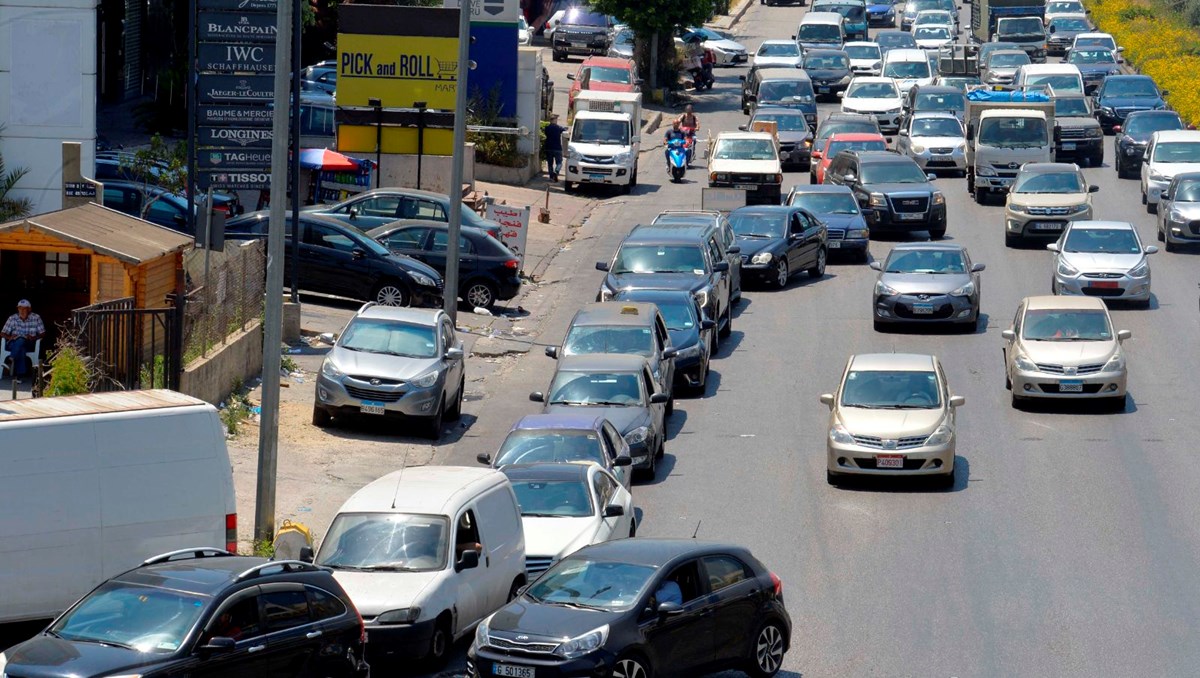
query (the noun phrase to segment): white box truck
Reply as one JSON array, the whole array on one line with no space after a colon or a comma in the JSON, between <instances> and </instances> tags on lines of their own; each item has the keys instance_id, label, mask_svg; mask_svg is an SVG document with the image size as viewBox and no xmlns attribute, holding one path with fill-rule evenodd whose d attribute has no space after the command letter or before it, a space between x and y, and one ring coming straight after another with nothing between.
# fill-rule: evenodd
<instances>
[{"instance_id":1,"label":"white box truck","mask_svg":"<svg viewBox=\"0 0 1200 678\"><path fill-rule=\"evenodd\" d=\"M577 95L574 115L569 132L564 165L564 190L571 192L575 184L590 183L622 186L627 194L637 183L638 156L641 146L641 130L642 110L640 93L609 92L584 90Z\"/></svg>"},{"instance_id":2,"label":"white box truck","mask_svg":"<svg viewBox=\"0 0 1200 678\"><path fill-rule=\"evenodd\" d=\"M214 406L171 390L147 390L0 402L0 592L0 623L54 617L99 584L155 555L184 548L204 546L237 550L237 531L234 484L223 428Z\"/></svg>"}]
</instances>

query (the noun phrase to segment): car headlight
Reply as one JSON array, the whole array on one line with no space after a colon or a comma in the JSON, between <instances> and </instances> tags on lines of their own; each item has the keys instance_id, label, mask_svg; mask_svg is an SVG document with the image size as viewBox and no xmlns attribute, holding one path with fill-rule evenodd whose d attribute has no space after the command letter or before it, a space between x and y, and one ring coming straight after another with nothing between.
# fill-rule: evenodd
<instances>
[{"instance_id":1,"label":"car headlight","mask_svg":"<svg viewBox=\"0 0 1200 678\"><path fill-rule=\"evenodd\" d=\"M1072 266L1065 260L1060 259L1057 269L1058 274L1061 275L1071 277L1075 276L1079 274L1079 270Z\"/></svg>"},{"instance_id":2,"label":"car headlight","mask_svg":"<svg viewBox=\"0 0 1200 678\"><path fill-rule=\"evenodd\" d=\"M839 80L838 83L843 85L847 84L851 81L851 77L850 75L846 75Z\"/></svg>"},{"instance_id":3,"label":"car headlight","mask_svg":"<svg viewBox=\"0 0 1200 678\"><path fill-rule=\"evenodd\" d=\"M695 296L699 303L702 308L706 308L708 306L709 298L709 289L703 289L695 293Z\"/></svg>"},{"instance_id":4,"label":"car headlight","mask_svg":"<svg viewBox=\"0 0 1200 678\"><path fill-rule=\"evenodd\" d=\"M919 145L912 145L911 150L915 153L924 153L926 147Z\"/></svg>"},{"instance_id":5,"label":"car headlight","mask_svg":"<svg viewBox=\"0 0 1200 678\"><path fill-rule=\"evenodd\" d=\"M330 359L326 358L323 362L321 368L321 373L326 376L333 379L339 378L344 375L334 364Z\"/></svg>"},{"instance_id":6,"label":"car headlight","mask_svg":"<svg viewBox=\"0 0 1200 678\"><path fill-rule=\"evenodd\" d=\"M970 296L974 294L976 290L976 287L973 281L972 281L950 292L951 296Z\"/></svg>"},{"instance_id":7,"label":"car headlight","mask_svg":"<svg viewBox=\"0 0 1200 678\"><path fill-rule=\"evenodd\" d=\"M602 302L610 301L615 294L615 291L608 286L607 280L601 284L599 297Z\"/></svg>"},{"instance_id":8,"label":"car headlight","mask_svg":"<svg viewBox=\"0 0 1200 678\"><path fill-rule=\"evenodd\" d=\"M573 160L578 161L581 159L582 155L575 147L568 146L568 151L567 155L569 160Z\"/></svg>"},{"instance_id":9,"label":"car headlight","mask_svg":"<svg viewBox=\"0 0 1200 678\"><path fill-rule=\"evenodd\" d=\"M698 343L688 347L678 350L676 355L676 359L689 359L697 357L700 355L701 348L699 343Z\"/></svg>"},{"instance_id":10,"label":"car headlight","mask_svg":"<svg viewBox=\"0 0 1200 678\"><path fill-rule=\"evenodd\" d=\"M1135 146L1127 146L1124 150L1124 155L1131 156L1138 155L1142 150Z\"/></svg>"},{"instance_id":11,"label":"car headlight","mask_svg":"<svg viewBox=\"0 0 1200 678\"><path fill-rule=\"evenodd\" d=\"M945 198L943 194L939 192L935 192L932 196L932 201L934 205L943 205L945 202Z\"/></svg>"},{"instance_id":12,"label":"car headlight","mask_svg":"<svg viewBox=\"0 0 1200 678\"><path fill-rule=\"evenodd\" d=\"M1165 175L1160 173L1153 169L1149 170L1149 180L1163 182L1168 180L1168 177Z\"/></svg>"},{"instance_id":13,"label":"car headlight","mask_svg":"<svg viewBox=\"0 0 1200 678\"><path fill-rule=\"evenodd\" d=\"M769 264L773 258L773 254L770 252L758 252L751 259L751 264L762 265Z\"/></svg>"},{"instance_id":14,"label":"car headlight","mask_svg":"<svg viewBox=\"0 0 1200 678\"><path fill-rule=\"evenodd\" d=\"M598 650L606 642L609 631L609 626L605 625L586 633L560 643L553 653L558 656L567 659L576 658Z\"/></svg>"},{"instance_id":15,"label":"car headlight","mask_svg":"<svg viewBox=\"0 0 1200 678\"><path fill-rule=\"evenodd\" d=\"M410 624L414 622L419 618L421 610L419 607L411 607L386 611L377 616L376 622L382 624Z\"/></svg>"},{"instance_id":16,"label":"car headlight","mask_svg":"<svg viewBox=\"0 0 1200 678\"><path fill-rule=\"evenodd\" d=\"M1037 372L1038 370L1037 365L1024 356L1018 355L1015 362L1018 369L1027 372Z\"/></svg>"},{"instance_id":17,"label":"car headlight","mask_svg":"<svg viewBox=\"0 0 1200 678\"><path fill-rule=\"evenodd\" d=\"M896 289L889 286L881 281L877 281L875 285L875 296L894 296L900 293Z\"/></svg>"},{"instance_id":18,"label":"car headlight","mask_svg":"<svg viewBox=\"0 0 1200 678\"><path fill-rule=\"evenodd\" d=\"M418 286L425 287L436 287L435 281L429 276L419 272L410 271L409 275Z\"/></svg>"},{"instance_id":19,"label":"car headlight","mask_svg":"<svg viewBox=\"0 0 1200 678\"><path fill-rule=\"evenodd\" d=\"M883 207L887 205L886 196L880 193L871 193L869 197L869 205L873 207Z\"/></svg>"},{"instance_id":20,"label":"car headlight","mask_svg":"<svg viewBox=\"0 0 1200 678\"><path fill-rule=\"evenodd\" d=\"M848 105L843 104L842 108L843 112L847 113L856 114L861 113L860 111Z\"/></svg>"},{"instance_id":21,"label":"car headlight","mask_svg":"<svg viewBox=\"0 0 1200 678\"><path fill-rule=\"evenodd\" d=\"M1087 203L1082 203L1068 207L1069 213L1074 214L1085 212L1089 210L1091 206Z\"/></svg>"},{"instance_id":22,"label":"car headlight","mask_svg":"<svg viewBox=\"0 0 1200 678\"><path fill-rule=\"evenodd\" d=\"M613 160L614 164L621 165L627 164L631 161L632 155L630 152L623 152L617 154L613 156Z\"/></svg>"},{"instance_id":23,"label":"car headlight","mask_svg":"<svg viewBox=\"0 0 1200 678\"><path fill-rule=\"evenodd\" d=\"M1026 206L1020 204L1009 202L1007 206L1010 211L1015 213L1022 214L1027 213L1028 209Z\"/></svg>"},{"instance_id":24,"label":"car headlight","mask_svg":"<svg viewBox=\"0 0 1200 678\"><path fill-rule=\"evenodd\" d=\"M1086 129L1084 135L1088 138L1099 138L1103 136L1102 130L1099 127Z\"/></svg>"},{"instance_id":25,"label":"car headlight","mask_svg":"<svg viewBox=\"0 0 1200 678\"><path fill-rule=\"evenodd\" d=\"M631 445L641 444L641 443L645 442L649 434L649 427L645 426L641 426L634 429L625 434L624 437L627 443Z\"/></svg>"},{"instance_id":26,"label":"car headlight","mask_svg":"<svg viewBox=\"0 0 1200 678\"><path fill-rule=\"evenodd\" d=\"M899 107L895 107L897 108L888 109L885 113L886 114L898 114L903 110Z\"/></svg>"},{"instance_id":27,"label":"car headlight","mask_svg":"<svg viewBox=\"0 0 1200 678\"><path fill-rule=\"evenodd\" d=\"M1129 271L1129 276L1136 278L1144 278L1150 274L1150 270L1148 261L1144 261Z\"/></svg>"},{"instance_id":28,"label":"car headlight","mask_svg":"<svg viewBox=\"0 0 1200 678\"><path fill-rule=\"evenodd\" d=\"M846 232L845 238L851 239L868 238L869 236L869 229L851 229Z\"/></svg>"},{"instance_id":29,"label":"car headlight","mask_svg":"<svg viewBox=\"0 0 1200 678\"><path fill-rule=\"evenodd\" d=\"M879 61L872 63L871 68L875 70L878 70L882 68L882 62L880 61Z\"/></svg>"},{"instance_id":30,"label":"car headlight","mask_svg":"<svg viewBox=\"0 0 1200 678\"><path fill-rule=\"evenodd\" d=\"M1125 369L1126 363L1122 353L1118 351L1108 360L1103 369L1104 372L1121 371Z\"/></svg>"},{"instance_id":31,"label":"car headlight","mask_svg":"<svg viewBox=\"0 0 1200 678\"><path fill-rule=\"evenodd\" d=\"M941 424L927 439L924 445L931 446L938 446L948 444L953 437L953 430L948 424Z\"/></svg>"},{"instance_id":32,"label":"car headlight","mask_svg":"<svg viewBox=\"0 0 1200 678\"><path fill-rule=\"evenodd\" d=\"M475 632L474 643L476 649L488 646L490 642L489 627L490 615L478 624Z\"/></svg>"},{"instance_id":33,"label":"car headlight","mask_svg":"<svg viewBox=\"0 0 1200 678\"><path fill-rule=\"evenodd\" d=\"M1115 117L1115 112L1113 108L1108 106L1101 106L1100 109L1101 113L1107 116L1111 117Z\"/></svg>"},{"instance_id":34,"label":"car headlight","mask_svg":"<svg viewBox=\"0 0 1200 678\"><path fill-rule=\"evenodd\" d=\"M433 386L437 381L440 374L439 372L435 370L410 381L409 383L413 386L420 388L427 388Z\"/></svg>"},{"instance_id":35,"label":"car headlight","mask_svg":"<svg viewBox=\"0 0 1200 678\"><path fill-rule=\"evenodd\" d=\"M997 176L996 170L992 167L988 165L981 165L976 168L976 175L984 177L992 177Z\"/></svg>"},{"instance_id":36,"label":"car headlight","mask_svg":"<svg viewBox=\"0 0 1200 678\"><path fill-rule=\"evenodd\" d=\"M840 444L854 444L853 436L840 424L836 424L829 430L829 437L832 442Z\"/></svg>"}]
</instances>

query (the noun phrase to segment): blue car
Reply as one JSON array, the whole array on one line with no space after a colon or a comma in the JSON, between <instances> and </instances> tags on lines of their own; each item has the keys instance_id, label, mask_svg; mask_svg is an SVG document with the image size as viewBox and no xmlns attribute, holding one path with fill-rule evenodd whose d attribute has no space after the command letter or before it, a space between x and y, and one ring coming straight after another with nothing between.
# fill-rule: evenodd
<instances>
[{"instance_id":1,"label":"blue car","mask_svg":"<svg viewBox=\"0 0 1200 678\"><path fill-rule=\"evenodd\" d=\"M691 389L699 395L704 393L710 362L716 341L715 334L716 322L707 317L695 296L685 290L664 290L643 289L639 290L621 290L613 297L613 301L647 302L656 304L666 323L672 346L676 349L674 379L675 385Z\"/></svg>"},{"instance_id":2,"label":"blue car","mask_svg":"<svg viewBox=\"0 0 1200 678\"><path fill-rule=\"evenodd\" d=\"M843 17L843 26L847 41L868 41L868 23L867 6L865 0L817 0L813 4L811 12L835 12Z\"/></svg>"},{"instance_id":3,"label":"blue car","mask_svg":"<svg viewBox=\"0 0 1200 678\"><path fill-rule=\"evenodd\" d=\"M885 27L889 28L894 27L896 18L895 5L890 2L868 3L866 10L868 25L871 27Z\"/></svg>"},{"instance_id":4,"label":"blue car","mask_svg":"<svg viewBox=\"0 0 1200 678\"><path fill-rule=\"evenodd\" d=\"M844 252L857 259L864 261L868 260L869 230L867 223L851 190L845 186L829 184L811 184L794 186L787 197L786 204L804 209L827 225L827 246L831 253Z\"/></svg>"},{"instance_id":5,"label":"blue car","mask_svg":"<svg viewBox=\"0 0 1200 678\"><path fill-rule=\"evenodd\" d=\"M1130 113L1148 110L1161 110L1166 108L1164 97L1168 95L1167 90L1160 91L1152 78L1144 75L1116 75L1107 77L1094 92L1094 107L1097 118L1106 134L1111 134L1114 125L1120 125Z\"/></svg>"}]
</instances>

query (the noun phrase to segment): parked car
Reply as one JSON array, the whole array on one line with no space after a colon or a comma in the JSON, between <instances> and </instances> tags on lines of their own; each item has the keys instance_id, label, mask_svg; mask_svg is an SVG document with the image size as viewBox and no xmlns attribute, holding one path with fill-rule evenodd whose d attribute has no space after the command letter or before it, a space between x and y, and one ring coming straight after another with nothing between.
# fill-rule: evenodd
<instances>
[{"instance_id":1,"label":"parked car","mask_svg":"<svg viewBox=\"0 0 1200 678\"><path fill-rule=\"evenodd\" d=\"M1005 245L1012 248L1029 238L1051 236L1057 239L1071 221L1092 219L1093 212L1091 194L1099 190L1098 186L1089 184L1077 165L1066 163L1026 163L1020 169L1006 198L1005 211Z\"/></svg>"},{"instance_id":2,"label":"parked car","mask_svg":"<svg viewBox=\"0 0 1200 678\"><path fill-rule=\"evenodd\" d=\"M728 35L703 26L697 26L679 30L679 37L686 42L698 36L704 49L712 51L718 66L732 66L747 63L749 58L745 46L734 40Z\"/></svg>"},{"instance_id":3,"label":"parked car","mask_svg":"<svg viewBox=\"0 0 1200 678\"><path fill-rule=\"evenodd\" d=\"M803 68L808 74L812 82L817 98L824 97L828 100L834 100L844 91L851 81L850 57L844 50L818 49L806 51L804 57Z\"/></svg>"},{"instance_id":4,"label":"parked car","mask_svg":"<svg viewBox=\"0 0 1200 678\"><path fill-rule=\"evenodd\" d=\"M899 131L896 143L896 151L911 158L926 172L948 171L960 176L966 176L965 133L961 120L952 113L918 111L909 116Z\"/></svg>"},{"instance_id":5,"label":"parked car","mask_svg":"<svg viewBox=\"0 0 1200 678\"><path fill-rule=\"evenodd\" d=\"M729 263L730 292L731 304L740 301L742 294L742 281L740 252L735 233L728 219L722 212L715 210L664 210L657 215L649 226L635 227L634 231L639 230L658 229L666 233L675 233L696 238L706 243L715 256Z\"/></svg>"},{"instance_id":6,"label":"parked car","mask_svg":"<svg viewBox=\"0 0 1200 678\"><path fill-rule=\"evenodd\" d=\"M710 363L716 348L716 323L707 317L697 298L686 290L666 290L640 289L618 291L612 302L647 302L657 306L664 319L670 338L670 345L676 349L674 377L676 386L692 389L702 395L706 386Z\"/></svg>"},{"instance_id":7,"label":"parked car","mask_svg":"<svg viewBox=\"0 0 1200 678\"><path fill-rule=\"evenodd\" d=\"M555 414L534 414L524 416L514 424L495 454L479 453L476 458L479 463L500 469L512 464L591 462L609 471L624 487L629 488L631 480L629 468L632 463L629 445L608 419L602 415L566 412Z\"/></svg>"},{"instance_id":8,"label":"parked car","mask_svg":"<svg viewBox=\"0 0 1200 678\"><path fill-rule=\"evenodd\" d=\"M828 250L842 251L863 261L869 260L869 229L852 192L846 186L822 185L797 185L792 188L784 204L802 208L826 225L827 245Z\"/></svg>"},{"instance_id":9,"label":"parked car","mask_svg":"<svg viewBox=\"0 0 1200 678\"><path fill-rule=\"evenodd\" d=\"M1142 158L1141 177L1142 201L1149 213L1154 214L1162 192L1170 181L1176 174L1200 170L1200 131L1185 130L1153 132Z\"/></svg>"},{"instance_id":10,"label":"parked car","mask_svg":"<svg viewBox=\"0 0 1200 678\"><path fill-rule=\"evenodd\" d=\"M886 139L879 133L869 132L871 133L835 133L827 138L824 145L820 150L820 161L815 168L815 175L810 183L817 184L829 183L826 178L828 168L834 157L843 150L874 150L883 151L888 150Z\"/></svg>"},{"instance_id":11,"label":"parked car","mask_svg":"<svg viewBox=\"0 0 1200 678\"><path fill-rule=\"evenodd\" d=\"M586 6L577 6L568 8L555 26L551 37L552 59L556 61L564 61L572 54L581 54L587 56L601 56L606 55L611 44L611 33L614 25L611 17L598 12L590 11Z\"/></svg>"},{"instance_id":12,"label":"parked car","mask_svg":"<svg viewBox=\"0 0 1200 678\"><path fill-rule=\"evenodd\" d=\"M150 678L185 675L231 676L258 675L268 668L282 676L367 678L370 670L364 658L366 645L363 621L350 598L328 570L295 560L274 561L213 548L192 548L151 557L138 566L107 580L78 601L35 637L0 653L0 672L7 676L135 676Z\"/></svg>"},{"instance_id":13,"label":"parked car","mask_svg":"<svg viewBox=\"0 0 1200 678\"><path fill-rule=\"evenodd\" d=\"M757 122L774 122L776 126L776 136L778 141L781 166L796 165L806 166L811 162L812 134L810 126L802 111L790 108L757 107L749 122L745 125L738 126L741 131L752 130Z\"/></svg>"},{"instance_id":14,"label":"parked car","mask_svg":"<svg viewBox=\"0 0 1200 678\"><path fill-rule=\"evenodd\" d=\"M850 477L881 476L931 478L947 489L955 486L956 410L966 402L962 396L953 395L941 363L935 356L897 353L855 354L848 360L836 392L822 394L819 400L830 408L829 427L827 437L827 483L836 486Z\"/></svg>"},{"instance_id":15,"label":"parked car","mask_svg":"<svg viewBox=\"0 0 1200 678\"><path fill-rule=\"evenodd\" d=\"M1119 178L1136 178L1140 171L1145 151L1154 132L1161 131L1182 130L1186 127L1177 112L1165 110L1158 111L1139 111L1128 114L1123 124L1114 126L1114 166Z\"/></svg>"},{"instance_id":16,"label":"parked car","mask_svg":"<svg viewBox=\"0 0 1200 678\"><path fill-rule=\"evenodd\" d=\"M302 212L299 219L300 236L298 282L302 290L395 306L441 306L444 283L439 273L427 265L410 258L392 254L386 248L357 230L337 221L309 212ZM226 237L230 239L266 238L270 212L261 210L226 222ZM291 212L286 212L288 223L285 236L285 249L291 254ZM288 256L284 259L286 281L290 284L292 257Z\"/></svg>"},{"instance_id":17,"label":"parked car","mask_svg":"<svg viewBox=\"0 0 1200 678\"><path fill-rule=\"evenodd\" d=\"M188 201L186 196L174 194L167 190L153 185L117 180L105 180L103 184L103 193L101 197L103 206L178 232L186 233L188 226Z\"/></svg>"},{"instance_id":18,"label":"parked car","mask_svg":"<svg viewBox=\"0 0 1200 678\"><path fill-rule=\"evenodd\" d=\"M587 547L558 562L515 600L480 625L468 653L467 676L527 676L530 668L540 676L596 675L637 678L659 675L697 676L725 668L743 669L755 676L775 676L789 648L792 626L783 602L783 582L743 547L684 539L638 539L614 541Z\"/></svg>"},{"instance_id":19,"label":"parked car","mask_svg":"<svg viewBox=\"0 0 1200 678\"><path fill-rule=\"evenodd\" d=\"M818 279L824 276L828 253L826 225L801 208L782 205L737 208L730 215L730 220L736 233L741 251L743 271L751 278L779 289L785 288L794 273L803 270L812 278Z\"/></svg>"},{"instance_id":20,"label":"parked car","mask_svg":"<svg viewBox=\"0 0 1200 678\"><path fill-rule=\"evenodd\" d=\"M1186 172L1174 176L1161 196L1156 222L1158 240L1164 242L1167 252L1177 251L1180 245L1200 243L1200 172Z\"/></svg>"},{"instance_id":21,"label":"parked car","mask_svg":"<svg viewBox=\"0 0 1200 678\"><path fill-rule=\"evenodd\" d=\"M902 243L893 248L884 262L871 262L870 267L878 272L872 300L874 329L878 332L894 326L928 323L949 323L971 331L977 329L980 317L981 282L979 274L986 267L981 263L973 262L964 246L956 244L926 243Z\"/></svg>"},{"instance_id":22,"label":"parked car","mask_svg":"<svg viewBox=\"0 0 1200 678\"><path fill-rule=\"evenodd\" d=\"M635 34L631 29L625 28L614 32L611 44L608 51L607 56L612 58L629 59L634 59L635 41Z\"/></svg>"},{"instance_id":23,"label":"parked car","mask_svg":"<svg viewBox=\"0 0 1200 678\"><path fill-rule=\"evenodd\" d=\"M901 231L928 230L931 238L937 240L945 236L946 228L946 210L944 194L934 188L931 181L937 177L926 173L910 158L889 152L869 151L842 151L835 158L829 169L833 183L849 186L867 217L872 230L896 230Z\"/></svg>"},{"instance_id":24,"label":"parked car","mask_svg":"<svg viewBox=\"0 0 1200 678\"><path fill-rule=\"evenodd\" d=\"M156 162L144 164L149 175L136 173L133 168L136 156L128 152L112 151L96 152L94 179L106 184L114 180L136 184L148 183L161 188L161 183L156 178L170 171L166 163ZM214 208L229 217L240 215L245 211L237 193L232 191L214 190L213 195ZM197 196L197 204L204 205L208 192L200 192ZM186 193L181 197L186 201Z\"/></svg>"},{"instance_id":25,"label":"parked car","mask_svg":"<svg viewBox=\"0 0 1200 678\"><path fill-rule=\"evenodd\" d=\"M752 59L752 64L761 68L790 67L798 68L802 66L803 56L799 45L795 40L787 39L780 40L763 40Z\"/></svg>"},{"instance_id":26,"label":"parked car","mask_svg":"<svg viewBox=\"0 0 1200 678\"><path fill-rule=\"evenodd\" d=\"M338 69L338 63L334 60L325 60L316 64L305 67L301 72L302 83L315 90L331 94L336 92Z\"/></svg>"},{"instance_id":27,"label":"parked car","mask_svg":"<svg viewBox=\"0 0 1200 678\"><path fill-rule=\"evenodd\" d=\"M892 77L858 76L853 79L842 97L841 111L845 113L855 113L869 115L876 118L880 131L895 133L899 128L900 115L902 110L902 94Z\"/></svg>"},{"instance_id":28,"label":"parked car","mask_svg":"<svg viewBox=\"0 0 1200 678\"><path fill-rule=\"evenodd\" d=\"M459 296L469 307L491 309L496 302L514 299L521 290L520 260L509 248L483 230L475 227L463 226L460 231ZM449 226L430 221L402 220L372 229L366 233L393 253L424 262L444 277L448 268L448 240Z\"/></svg>"},{"instance_id":29,"label":"parked car","mask_svg":"<svg viewBox=\"0 0 1200 678\"><path fill-rule=\"evenodd\" d=\"M1011 391L1013 408L1018 408L1030 400L1073 399L1098 400L1116 411L1124 411L1126 393L1127 365L1122 343L1132 336L1128 330L1114 331L1109 311L1102 299L1093 297L1034 296L1025 298L1020 304L1010 327L1002 332L1006 387Z\"/></svg>"},{"instance_id":30,"label":"parked car","mask_svg":"<svg viewBox=\"0 0 1200 678\"><path fill-rule=\"evenodd\" d=\"M470 633L476 624L509 601L526 582L525 541L516 497L505 475L492 469L455 466L425 466L402 469L377 478L356 492L340 506L316 552L315 565L333 572L333 577L345 588L363 614L369 661L375 674L422 659L435 666L445 663L455 641Z\"/></svg>"},{"instance_id":31,"label":"parked car","mask_svg":"<svg viewBox=\"0 0 1200 678\"><path fill-rule=\"evenodd\" d=\"M379 188L360 193L334 205L318 205L301 210L335 219L364 232L400 220L420 220L448 223L450 208L448 196L442 194L406 188ZM486 230L499 240L501 228L498 223L483 218L464 204L462 210L462 224Z\"/></svg>"},{"instance_id":32,"label":"parked car","mask_svg":"<svg viewBox=\"0 0 1200 678\"><path fill-rule=\"evenodd\" d=\"M1057 242L1047 245L1047 249L1056 253L1053 264L1052 291L1059 295L1084 295L1116 300L1137 302L1144 307L1149 307L1151 299L1151 271L1146 256L1158 252L1157 246L1143 246L1135 226L1127 222L1087 220L1070 222Z\"/></svg>"},{"instance_id":33,"label":"parked car","mask_svg":"<svg viewBox=\"0 0 1200 678\"><path fill-rule=\"evenodd\" d=\"M532 43L532 34L524 15L518 15L518 44L522 46L530 46Z\"/></svg>"},{"instance_id":34,"label":"parked car","mask_svg":"<svg viewBox=\"0 0 1200 678\"><path fill-rule=\"evenodd\" d=\"M1106 133L1111 133L1114 126L1122 124L1127 116L1137 111L1166 109L1165 97L1170 93L1164 90L1160 91L1153 79L1144 75L1112 75L1105 78L1094 92L1094 106L1097 113L1097 117Z\"/></svg>"}]
</instances>

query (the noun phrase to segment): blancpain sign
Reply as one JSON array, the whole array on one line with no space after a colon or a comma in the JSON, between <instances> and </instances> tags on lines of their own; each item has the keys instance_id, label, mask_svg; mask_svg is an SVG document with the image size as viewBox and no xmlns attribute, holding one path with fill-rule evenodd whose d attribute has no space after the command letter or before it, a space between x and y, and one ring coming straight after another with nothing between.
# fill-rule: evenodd
<instances>
[{"instance_id":1,"label":"blancpain sign","mask_svg":"<svg viewBox=\"0 0 1200 678\"><path fill-rule=\"evenodd\" d=\"M228 41L273 42L277 32L274 15L266 14L223 12L201 12L199 19L199 39L203 41L216 40Z\"/></svg>"}]
</instances>

